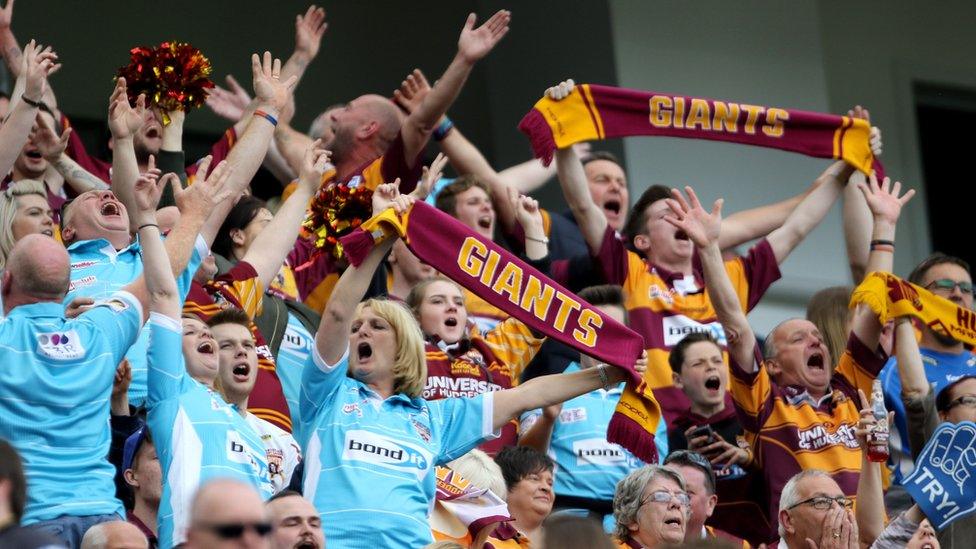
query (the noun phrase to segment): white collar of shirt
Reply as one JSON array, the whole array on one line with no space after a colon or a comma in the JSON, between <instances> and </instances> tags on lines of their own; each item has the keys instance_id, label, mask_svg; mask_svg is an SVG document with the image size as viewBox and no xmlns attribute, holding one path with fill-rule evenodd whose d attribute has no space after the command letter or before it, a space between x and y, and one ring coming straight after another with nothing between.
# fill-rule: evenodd
<instances>
[{"instance_id":1,"label":"white collar of shirt","mask_svg":"<svg viewBox=\"0 0 976 549\"><path fill-rule=\"evenodd\" d=\"M673 288L678 292L683 295L698 293L699 289L693 274L686 274L683 279L675 279L672 284Z\"/></svg>"}]
</instances>

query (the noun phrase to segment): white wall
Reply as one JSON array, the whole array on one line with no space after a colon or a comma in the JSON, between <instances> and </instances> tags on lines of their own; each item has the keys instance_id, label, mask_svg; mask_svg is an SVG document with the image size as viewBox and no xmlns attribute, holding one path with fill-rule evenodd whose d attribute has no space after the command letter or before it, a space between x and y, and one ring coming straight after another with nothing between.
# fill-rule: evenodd
<instances>
[{"instance_id":1,"label":"white wall","mask_svg":"<svg viewBox=\"0 0 976 549\"><path fill-rule=\"evenodd\" d=\"M976 90L976 4L959 0L934 3L884 1L797 0L786 2L743 0L732 2L705 0L698 2L610 0L617 70L620 86L748 102L764 105L842 113L856 103L870 107L873 123L882 128L885 141L884 163L888 174L920 192L901 217L894 272L904 275L931 251L921 168L912 84L918 81ZM828 163L794 154L735 145L664 138L631 138L624 142L633 197L651 183L694 186L708 200L725 197L727 213L780 199L801 191ZM761 333L788 315L802 315L806 299L819 288L849 282L839 211L837 207L782 266L784 276L750 318ZM966 165L960 161L960 176Z\"/></svg>"}]
</instances>

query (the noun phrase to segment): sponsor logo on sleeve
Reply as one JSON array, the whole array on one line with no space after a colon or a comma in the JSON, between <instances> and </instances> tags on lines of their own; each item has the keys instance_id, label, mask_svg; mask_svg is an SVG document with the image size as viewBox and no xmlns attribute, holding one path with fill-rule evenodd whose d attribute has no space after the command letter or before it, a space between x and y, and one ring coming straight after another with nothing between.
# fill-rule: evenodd
<instances>
[{"instance_id":1,"label":"sponsor logo on sleeve","mask_svg":"<svg viewBox=\"0 0 976 549\"><path fill-rule=\"evenodd\" d=\"M78 288L89 286L93 284L97 281L97 276L89 275L76 279L69 281L69 292L73 291Z\"/></svg>"},{"instance_id":2,"label":"sponsor logo on sleeve","mask_svg":"<svg viewBox=\"0 0 976 549\"><path fill-rule=\"evenodd\" d=\"M69 330L61 332L53 332L41 333L36 335L36 352L40 355L52 360L74 360L84 357L86 350L82 343L78 334L75 330Z\"/></svg>"},{"instance_id":3,"label":"sponsor logo on sleeve","mask_svg":"<svg viewBox=\"0 0 976 549\"><path fill-rule=\"evenodd\" d=\"M560 414L558 419L560 423L566 424L587 421L587 412L586 408L580 407L575 408L563 409Z\"/></svg>"},{"instance_id":4,"label":"sponsor logo on sleeve","mask_svg":"<svg viewBox=\"0 0 976 549\"><path fill-rule=\"evenodd\" d=\"M604 439L600 438L592 438L574 441L572 446L572 450L575 457L577 466L593 465L604 466L624 464L628 462L628 457L626 453L620 446L610 443Z\"/></svg>"},{"instance_id":5,"label":"sponsor logo on sleeve","mask_svg":"<svg viewBox=\"0 0 976 549\"><path fill-rule=\"evenodd\" d=\"M429 472L432 465L433 454L424 448L364 430L350 430L346 434L343 446L342 460L365 462L386 469L414 475L419 480L425 478Z\"/></svg>"},{"instance_id":6,"label":"sponsor logo on sleeve","mask_svg":"<svg viewBox=\"0 0 976 549\"><path fill-rule=\"evenodd\" d=\"M667 317L662 320L662 326L664 338L664 342L667 347L673 347L685 337L689 334L699 332L710 333L722 347L727 346L727 342L724 330L719 322L700 323L683 315L676 315Z\"/></svg>"},{"instance_id":7,"label":"sponsor logo on sleeve","mask_svg":"<svg viewBox=\"0 0 976 549\"><path fill-rule=\"evenodd\" d=\"M70 270L76 270L81 269L93 266L98 264L98 261L90 260L75 262L70 264Z\"/></svg>"}]
</instances>

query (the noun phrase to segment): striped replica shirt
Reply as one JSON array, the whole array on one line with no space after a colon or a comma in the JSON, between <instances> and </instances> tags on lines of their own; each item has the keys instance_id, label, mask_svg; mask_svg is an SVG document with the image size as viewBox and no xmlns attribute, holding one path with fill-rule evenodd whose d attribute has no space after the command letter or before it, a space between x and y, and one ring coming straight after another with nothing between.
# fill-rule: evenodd
<instances>
[{"instance_id":1,"label":"striped replica shirt","mask_svg":"<svg viewBox=\"0 0 976 549\"><path fill-rule=\"evenodd\" d=\"M228 271L204 285L193 281L183 309L184 314L194 315L204 321L225 308L234 307L241 309L252 319L258 314L262 301L262 286L255 270L249 263L241 261ZM293 425L277 374L274 356L257 327L251 321L250 330L255 341L259 367L256 381L248 402L248 411L290 433Z\"/></svg>"},{"instance_id":2,"label":"striped replica shirt","mask_svg":"<svg viewBox=\"0 0 976 549\"><path fill-rule=\"evenodd\" d=\"M454 398L431 402L397 393L383 400L366 385L347 376L349 351L334 365L326 364L314 347L302 379L301 411L304 455L304 496L311 500L320 514L330 549L418 548L430 544L432 537L428 516L435 500L436 480L435 465L443 464L464 454L493 434L493 391L470 398Z\"/></svg>"},{"instance_id":3,"label":"striped replica shirt","mask_svg":"<svg viewBox=\"0 0 976 549\"><path fill-rule=\"evenodd\" d=\"M149 323L152 341L149 350L149 368L148 423L160 462L163 481L163 489L158 512L158 534L161 547L172 547L185 541L186 530L191 520L190 511L192 498L198 487L210 479L226 477L236 479L252 486L265 500L273 495L265 448L259 436L248 424L235 407L227 404L219 394L187 375L182 355L182 333L180 321L153 312Z\"/></svg>"},{"instance_id":4,"label":"striped replica shirt","mask_svg":"<svg viewBox=\"0 0 976 549\"><path fill-rule=\"evenodd\" d=\"M644 337L648 353L648 368L645 378L659 403L668 422L691 405L682 391L673 386L672 371L668 363L669 350L688 334L694 332L711 332L724 348L726 341L724 331L718 321L704 284L703 274L696 255L692 274L673 273L649 263L637 254L626 249L624 242L608 226L597 258L605 283L621 285L624 289L630 327ZM752 309L772 283L781 277L772 248L766 240L762 240L751 249L746 257L737 257L724 263L726 272L746 312Z\"/></svg>"},{"instance_id":5,"label":"striped replica shirt","mask_svg":"<svg viewBox=\"0 0 976 549\"><path fill-rule=\"evenodd\" d=\"M787 481L800 470L817 469L830 473L846 495L855 497L861 464L861 450L854 434L859 417L858 388L870 394L873 381L884 365L888 356L872 352L853 333L831 379L832 391L818 402L814 401L805 389L793 386L779 386L772 381L762 361L758 345L755 351L758 370L750 374L732 360L731 365L730 389L741 424L754 449L757 470L768 498L766 504L770 530L767 541L775 539L780 494Z\"/></svg>"},{"instance_id":6,"label":"striped replica shirt","mask_svg":"<svg viewBox=\"0 0 976 549\"><path fill-rule=\"evenodd\" d=\"M513 317L498 324L483 336L475 329L469 337L452 346L429 342L425 344L428 375L422 397L428 400L462 397L473 397L482 393L508 389L518 384L519 376L524 368L537 353L544 339L535 337L527 326ZM501 436L485 443L481 448L492 456L506 446L517 445L519 428L517 419L513 419L501 430Z\"/></svg>"}]
</instances>

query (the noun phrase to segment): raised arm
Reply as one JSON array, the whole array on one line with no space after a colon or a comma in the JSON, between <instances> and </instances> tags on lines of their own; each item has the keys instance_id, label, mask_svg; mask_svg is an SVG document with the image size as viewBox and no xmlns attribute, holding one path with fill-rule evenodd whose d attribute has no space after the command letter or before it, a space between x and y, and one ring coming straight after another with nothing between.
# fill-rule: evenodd
<instances>
[{"instance_id":1,"label":"raised arm","mask_svg":"<svg viewBox=\"0 0 976 549\"><path fill-rule=\"evenodd\" d=\"M392 248L396 239L388 238L372 248L360 266L348 266L336 284L330 296L316 334L315 341L319 355L329 364L337 363L346 350L353 316L358 303L363 299L377 269ZM392 204L398 213L405 212L413 198L399 195L398 182L379 185L373 194L373 214L381 212Z\"/></svg>"},{"instance_id":2,"label":"raised arm","mask_svg":"<svg viewBox=\"0 0 976 549\"><path fill-rule=\"evenodd\" d=\"M895 348L897 360L897 369L901 384L901 399L906 400L920 400L929 394L931 388L924 371L924 366L917 342L911 317L900 317L895 320Z\"/></svg>"},{"instance_id":3,"label":"raised arm","mask_svg":"<svg viewBox=\"0 0 976 549\"><path fill-rule=\"evenodd\" d=\"M493 428L498 430L514 417L526 411L558 404L600 388L609 388L626 379L626 374L623 369L601 364L591 368L570 373L547 375L534 378L512 389L495 392L493 406ZM645 351L635 364L635 369L646 368L647 355Z\"/></svg>"},{"instance_id":4,"label":"raised arm","mask_svg":"<svg viewBox=\"0 0 976 549\"><path fill-rule=\"evenodd\" d=\"M22 95L11 97L11 110L0 128L0 173L8 174L27 141L38 112L38 105L46 88L46 76L55 68L56 56L51 52L38 52L33 39L25 50L22 63L22 70L18 79L23 89Z\"/></svg>"},{"instance_id":5,"label":"raised arm","mask_svg":"<svg viewBox=\"0 0 976 549\"><path fill-rule=\"evenodd\" d=\"M304 15L296 15L295 28L295 48L293 53L282 68L281 75L282 79L286 80L292 76L296 77L296 83L301 79L307 67L318 54L324 33L329 26L325 20L327 12L322 8L311 4Z\"/></svg>"},{"instance_id":6,"label":"raised arm","mask_svg":"<svg viewBox=\"0 0 976 549\"><path fill-rule=\"evenodd\" d=\"M252 54L252 70L254 82L255 100L258 107L266 116L256 114L250 117L246 129L228 155L227 162L234 166L234 173L230 179L231 197L239 196L247 187L263 161L274 131L274 125L269 118L276 118L288 100L295 81L295 77L280 79L281 63L279 59L273 59L270 53L266 51L261 59L257 54ZM217 205L201 233L208 245L212 243L224 220L234 204L234 200L228 200Z\"/></svg>"},{"instance_id":7,"label":"raised arm","mask_svg":"<svg viewBox=\"0 0 976 549\"><path fill-rule=\"evenodd\" d=\"M813 189L789 215L783 225L769 234L767 239L774 253L777 263L782 264L793 250L824 218L840 195L843 187L854 168L842 161L834 163L819 176Z\"/></svg>"},{"instance_id":8,"label":"raised arm","mask_svg":"<svg viewBox=\"0 0 976 549\"><path fill-rule=\"evenodd\" d=\"M67 184L78 194L91 190L102 190L110 188L106 183L89 172L68 156L65 152L72 128L65 128L60 137L55 132L47 121L45 116L41 115L36 118L36 126L31 130L30 138L41 154L64 179Z\"/></svg>"},{"instance_id":9,"label":"raised arm","mask_svg":"<svg viewBox=\"0 0 976 549\"><path fill-rule=\"evenodd\" d=\"M146 107L144 94L139 96L134 107L130 104L127 93L127 84L125 78L118 78L109 102L108 124L114 141L111 176L113 192L129 211L138 212L138 205L135 198L135 183L139 178L140 173L133 145L134 136L144 124ZM140 225L138 215L130 215L130 232L136 232ZM152 160L153 167L148 172L158 179L160 173L155 168Z\"/></svg>"},{"instance_id":10,"label":"raised arm","mask_svg":"<svg viewBox=\"0 0 976 549\"><path fill-rule=\"evenodd\" d=\"M176 176L170 175L160 180L147 175L139 177L135 185L133 194L138 207L133 219L137 225L143 261L143 274L148 294L148 304L144 304L144 310L156 312L173 319L179 318L181 309L181 297L177 285L155 216L156 208L164 185Z\"/></svg>"},{"instance_id":11,"label":"raised arm","mask_svg":"<svg viewBox=\"0 0 976 549\"><path fill-rule=\"evenodd\" d=\"M748 209L733 213L722 221L722 233L719 240L719 247L724 250L734 248L752 240L762 237L782 226L791 213L802 201L809 194L822 182L818 179L802 193L779 202Z\"/></svg>"},{"instance_id":12,"label":"raised arm","mask_svg":"<svg viewBox=\"0 0 976 549\"><path fill-rule=\"evenodd\" d=\"M519 223L522 227L525 235L525 255L530 260L540 260L548 255L548 239L545 234L541 212L537 201L530 197L522 195L513 188L508 188L507 200L510 208L514 210Z\"/></svg>"},{"instance_id":13,"label":"raised arm","mask_svg":"<svg viewBox=\"0 0 976 549\"><path fill-rule=\"evenodd\" d=\"M595 255L599 252L606 230L609 225L603 210L594 201L590 192L583 166L577 154L572 147L558 149L555 154L558 178L565 198L574 216L591 253Z\"/></svg>"},{"instance_id":14,"label":"raised arm","mask_svg":"<svg viewBox=\"0 0 976 549\"><path fill-rule=\"evenodd\" d=\"M872 232L872 215L857 184L867 180L863 172L855 171L852 175L845 189L842 215L846 249L853 281L855 285L859 284L865 277L869 253L869 236ZM873 154L876 158L881 156L883 152L883 144L879 128L872 126L870 134L870 144ZM855 118L860 118L870 122L870 112L861 106L857 106L848 112L848 116Z\"/></svg>"},{"instance_id":15,"label":"raised arm","mask_svg":"<svg viewBox=\"0 0 976 549\"><path fill-rule=\"evenodd\" d=\"M864 196L871 211L873 220L872 241L867 268L867 272L891 272L893 267L893 257L896 225L902 209L915 194L914 190L910 189L901 196L901 182L896 182L892 185L887 177L880 184L872 173L867 183L859 183L858 187ZM878 344L882 327L875 313L862 303L856 310L852 324L852 332L870 349L875 349Z\"/></svg>"},{"instance_id":16,"label":"raised arm","mask_svg":"<svg viewBox=\"0 0 976 549\"><path fill-rule=\"evenodd\" d=\"M488 54L508 31L511 14L506 10L500 10L479 27L474 29L476 16L473 12L469 15L460 35L457 54L425 99L420 107L408 116L401 129L404 147L404 158L413 159L422 151L441 118L445 114L460 92L475 63Z\"/></svg>"},{"instance_id":17,"label":"raised arm","mask_svg":"<svg viewBox=\"0 0 976 549\"><path fill-rule=\"evenodd\" d=\"M320 148L321 140L316 140L306 152L300 177L295 191L278 210L272 220L255 239L242 259L254 267L263 286L267 287L281 267L284 260L295 244L308 202L318 189L330 158L330 152Z\"/></svg>"},{"instance_id":18,"label":"raised arm","mask_svg":"<svg viewBox=\"0 0 976 549\"><path fill-rule=\"evenodd\" d=\"M868 436L874 427L876 422L870 403L863 391L859 389L860 407L860 417L855 433L857 440L862 451L861 470L857 487L857 504L855 512L861 547L869 547L882 532L885 526L886 516L882 486L881 464L868 460ZM891 422L892 412L887 420Z\"/></svg>"},{"instance_id":19,"label":"raised arm","mask_svg":"<svg viewBox=\"0 0 976 549\"><path fill-rule=\"evenodd\" d=\"M12 30L12 24L14 1L10 0L0 11L0 48L8 69L13 76L19 78L23 72L24 54ZM47 85L39 97L53 112L52 113L57 119L57 101L51 86ZM17 101L17 94L11 93L11 104ZM47 74L45 78L57 71L54 69ZM30 97L37 100L38 97Z\"/></svg>"},{"instance_id":20,"label":"raised arm","mask_svg":"<svg viewBox=\"0 0 976 549\"><path fill-rule=\"evenodd\" d=\"M721 211L723 199L716 200L710 213L704 210L692 187L684 187L688 197L687 201L677 189L672 191L674 197L667 202L674 216L664 218L673 225L685 231L698 249L703 268L705 285L718 319L724 328L729 345L730 357L748 372L754 372L757 367L754 356L756 338L726 271L718 243L722 226Z\"/></svg>"}]
</instances>

